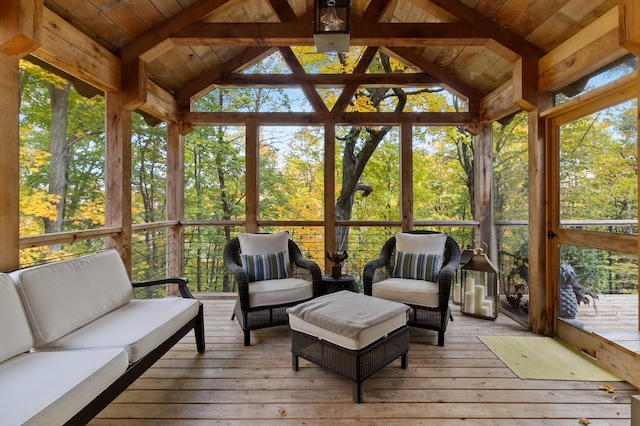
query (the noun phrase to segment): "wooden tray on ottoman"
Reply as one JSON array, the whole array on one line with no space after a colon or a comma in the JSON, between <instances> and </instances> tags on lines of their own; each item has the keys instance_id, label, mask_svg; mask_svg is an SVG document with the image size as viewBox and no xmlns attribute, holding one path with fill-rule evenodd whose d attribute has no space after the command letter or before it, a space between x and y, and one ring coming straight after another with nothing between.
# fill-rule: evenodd
<instances>
[{"instance_id":1,"label":"wooden tray on ottoman","mask_svg":"<svg viewBox=\"0 0 640 426\"><path fill-rule=\"evenodd\" d=\"M400 356L402 368L406 369L408 365L408 326L404 325L360 350L350 350L302 332L292 330L292 366L294 371L298 371L298 357L301 357L315 364L333 371L353 381L353 401L357 403L362 402L362 382Z\"/></svg>"}]
</instances>

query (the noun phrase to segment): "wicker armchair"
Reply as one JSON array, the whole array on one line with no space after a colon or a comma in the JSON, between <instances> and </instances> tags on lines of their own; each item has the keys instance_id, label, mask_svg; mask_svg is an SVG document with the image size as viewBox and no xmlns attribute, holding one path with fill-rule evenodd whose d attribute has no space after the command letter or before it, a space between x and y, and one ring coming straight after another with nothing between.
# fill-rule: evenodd
<instances>
[{"instance_id":1,"label":"wicker armchair","mask_svg":"<svg viewBox=\"0 0 640 426\"><path fill-rule=\"evenodd\" d=\"M393 300L405 303L411 307L412 311L407 324L416 327L434 330L438 332L438 346L444 346L444 336L451 314L449 306L449 299L451 288L455 274L460 262L460 250L458 245L451 237L447 236L442 267L434 281L437 285L437 303L433 303L432 306L424 306L414 303L411 303L416 299L405 295L401 283L398 287L398 292L394 295ZM396 237L394 236L387 240L382 249L378 258L370 261L365 265L363 277L364 294L376 296L374 289L377 283L382 283L385 279L387 285L395 285L394 281L401 281L405 279L391 279L394 268L396 256ZM432 231L410 231L409 234L437 234Z\"/></svg>"},{"instance_id":2,"label":"wicker armchair","mask_svg":"<svg viewBox=\"0 0 640 426\"><path fill-rule=\"evenodd\" d=\"M322 294L322 274L318 265L314 262L303 257L299 248L293 240L288 240L289 265L290 271L289 278L275 280L250 282L250 275L242 268L240 242L236 236L226 244L223 254L224 263L227 269L233 273L238 289L238 295L232 318L237 317L239 324L244 332L244 346L250 346L250 330L288 324L288 316L286 308L318 296Z\"/></svg>"}]
</instances>

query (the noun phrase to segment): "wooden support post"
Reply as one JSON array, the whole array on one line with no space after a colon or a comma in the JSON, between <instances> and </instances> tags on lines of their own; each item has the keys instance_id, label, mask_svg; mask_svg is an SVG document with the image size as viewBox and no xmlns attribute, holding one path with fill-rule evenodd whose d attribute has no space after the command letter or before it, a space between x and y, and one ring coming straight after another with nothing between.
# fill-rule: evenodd
<instances>
[{"instance_id":1,"label":"wooden support post","mask_svg":"<svg viewBox=\"0 0 640 426\"><path fill-rule=\"evenodd\" d=\"M21 58L27 55L38 48L40 44L43 20L43 0L2 0L0 3L0 53Z\"/></svg>"},{"instance_id":2,"label":"wooden support post","mask_svg":"<svg viewBox=\"0 0 640 426\"><path fill-rule=\"evenodd\" d=\"M0 134L2 138L0 145L0 179L2 183L0 187L0 245L0 271L9 271L19 268L19 191L19 111L20 107L19 98L19 62L18 58L4 55L0 53L0 112Z\"/></svg>"},{"instance_id":3,"label":"wooden support post","mask_svg":"<svg viewBox=\"0 0 640 426\"><path fill-rule=\"evenodd\" d=\"M479 125L479 135L474 138L474 183L475 187L474 212L474 219L479 220L479 227L474 238L477 244L482 244L482 248L488 251L488 257L495 261L497 257L495 246L495 236L493 224L492 173L493 160L492 141L492 125L489 123L484 123Z\"/></svg>"},{"instance_id":4,"label":"wooden support post","mask_svg":"<svg viewBox=\"0 0 640 426\"><path fill-rule=\"evenodd\" d=\"M172 221L179 221L176 225L171 226L167 231L167 276L183 276L183 243L184 229L180 222L184 219L184 136L181 135L180 130L181 126L177 123L169 123L167 127L167 194L166 198L167 206L167 220ZM178 285L173 285L171 293L178 296Z\"/></svg>"},{"instance_id":5,"label":"wooden support post","mask_svg":"<svg viewBox=\"0 0 640 426\"><path fill-rule=\"evenodd\" d=\"M259 189L259 126L255 123L247 123L245 128L246 146L246 164L245 168L246 172L246 220L245 224L246 232L253 233L258 232L258 227Z\"/></svg>"},{"instance_id":6,"label":"wooden support post","mask_svg":"<svg viewBox=\"0 0 640 426\"><path fill-rule=\"evenodd\" d=\"M107 92L105 97L106 103L106 140L105 159L106 165L105 180L106 184L105 203L105 226L120 227L121 231L117 237L108 237L105 245L109 248L117 248L129 273L131 276L132 252L131 244L132 240L131 224L132 220L131 207L131 132L132 123L131 113L124 108L122 92Z\"/></svg>"},{"instance_id":7,"label":"wooden support post","mask_svg":"<svg viewBox=\"0 0 640 426\"><path fill-rule=\"evenodd\" d=\"M335 140L335 125L331 123L324 126L324 161L325 165L324 172L324 209L325 215L324 219L325 237L325 253L329 252L331 253L335 252L336 246L335 242L336 234L336 219L335 212L336 198L335 194L336 182L336 162L335 151L336 147ZM331 270L332 262L324 256L324 271L328 273Z\"/></svg>"},{"instance_id":8,"label":"wooden support post","mask_svg":"<svg viewBox=\"0 0 640 426\"><path fill-rule=\"evenodd\" d=\"M547 121L539 117L539 109L528 112L529 160L528 166L529 184L529 251L528 255L529 271L528 275L529 295L529 325L532 331L539 334L550 335L554 332L555 304L555 291L546 284L557 280L551 280L550 273L557 273L557 262L553 260L553 250L549 250L553 242L548 240L547 235L551 218L547 208L547 201L545 194L557 193L552 191L545 177L557 172L557 168L551 166L554 156L550 155L549 148L555 145L548 140ZM541 93L539 97L539 104L541 111L551 107L553 103L553 93Z\"/></svg>"},{"instance_id":9,"label":"wooden support post","mask_svg":"<svg viewBox=\"0 0 640 426\"><path fill-rule=\"evenodd\" d=\"M402 123L400 130L400 177L401 227L402 231L409 231L413 229L413 167L412 144L412 125L409 123Z\"/></svg>"}]
</instances>

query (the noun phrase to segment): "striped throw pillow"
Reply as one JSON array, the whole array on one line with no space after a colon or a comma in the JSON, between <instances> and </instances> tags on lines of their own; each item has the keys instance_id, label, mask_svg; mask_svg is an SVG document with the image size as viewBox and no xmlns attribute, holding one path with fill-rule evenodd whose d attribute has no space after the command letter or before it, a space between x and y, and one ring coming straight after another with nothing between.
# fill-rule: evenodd
<instances>
[{"instance_id":1,"label":"striped throw pillow","mask_svg":"<svg viewBox=\"0 0 640 426\"><path fill-rule=\"evenodd\" d=\"M393 277L400 278L416 279L434 282L436 280L442 266L443 258L440 254L436 254L416 253L397 251L395 265L393 273Z\"/></svg>"},{"instance_id":2,"label":"striped throw pillow","mask_svg":"<svg viewBox=\"0 0 640 426\"><path fill-rule=\"evenodd\" d=\"M280 251L282 252L258 255L241 255L242 267L249 276L249 282L266 280L287 278L287 273L285 251Z\"/></svg>"}]
</instances>

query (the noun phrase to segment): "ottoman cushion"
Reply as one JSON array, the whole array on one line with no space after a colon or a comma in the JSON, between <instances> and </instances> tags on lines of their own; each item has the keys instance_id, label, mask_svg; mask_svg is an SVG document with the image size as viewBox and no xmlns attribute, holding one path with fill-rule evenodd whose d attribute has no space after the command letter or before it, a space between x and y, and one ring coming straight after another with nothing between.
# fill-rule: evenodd
<instances>
[{"instance_id":1,"label":"ottoman cushion","mask_svg":"<svg viewBox=\"0 0 640 426\"><path fill-rule=\"evenodd\" d=\"M410 308L404 304L359 294L344 290L316 298L293 307L287 309L290 325L292 329L330 342L350 350L358 350L363 348L402 326L406 325L407 317Z\"/></svg>"}]
</instances>

